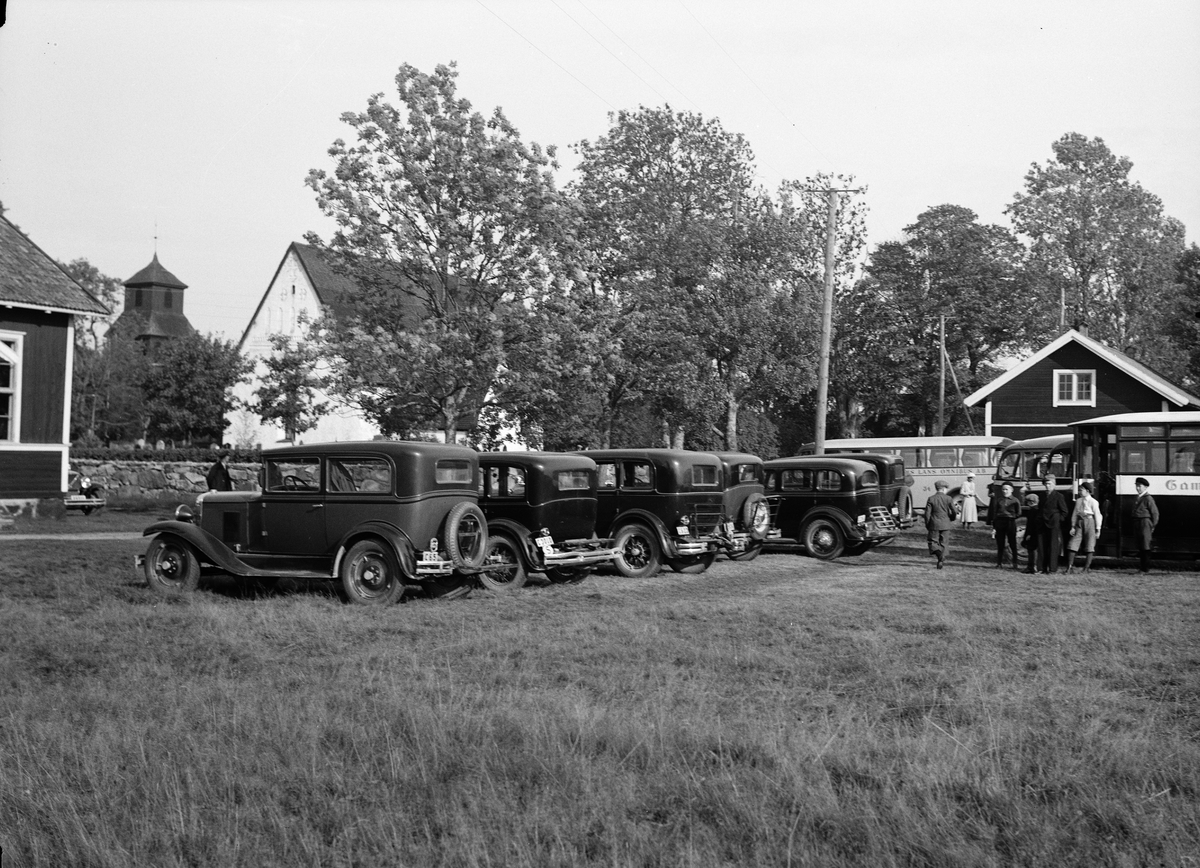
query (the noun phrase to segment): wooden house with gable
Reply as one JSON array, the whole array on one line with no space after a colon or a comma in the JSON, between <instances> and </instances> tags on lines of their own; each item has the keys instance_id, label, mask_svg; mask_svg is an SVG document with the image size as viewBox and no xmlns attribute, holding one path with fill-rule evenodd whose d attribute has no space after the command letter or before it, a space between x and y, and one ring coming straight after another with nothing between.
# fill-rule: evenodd
<instances>
[{"instance_id":1,"label":"wooden house with gable","mask_svg":"<svg viewBox=\"0 0 1200 868\"><path fill-rule=\"evenodd\" d=\"M235 387L234 394L242 402L249 401L261 383L265 370L259 362L274 352L269 338L276 333L299 338L303 332L302 319L311 321L328 312L336 314L345 295L354 291L353 281L333 271L313 246L293 241L286 251L239 341L238 350L257 364L250 380ZM379 436L379 428L354 409L339 404L323 394L320 398L334 408L320 419L316 427L303 433L302 439L308 442L367 440ZM270 447L288 441L282 426L268 425L248 410L239 410L227 416L226 440L237 445Z\"/></svg>"},{"instance_id":2,"label":"wooden house with gable","mask_svg":"<svg viewBox=\"0 0 1200 868\"><path fill-rule=\"evenodd\" d=\"M108 315L110 311L76 282L9 220L0 215L0 506L23 506L42 498L61 497L67 487L74 351L74 317L78 315Z\"/></svg>"},{"instance_id":3,"label":"wooden house with gable","mask_svg":"<svg viewBox=\"0 0 1200 868\"><path fill-rule=\"evenodd\" d=\"M1087 336L1085 332L1071 329L990 383L965 398L963 403L970 408L983 403L985 410L985 434L1018 440L1070 433L1069 423L1096 417L1131 412L1163 412L1200 409L1200 399L1136 360Z\"/></svg>"},{"instance_id":4,"label":"wooden house with gable","mask_svg":"<svg viewBox=\"0 0 1200 868\"><path fill-rule=\"evenodd\" d=\"M355 282L333 270L317 248L304 243L293 242L289 246L242 336L237 348L248 358L259 362L274 352L269 337L278 334L299 338L303 335L302 319L312 321L326 312L336 317L344 307L343 300L358 290ZM333 408L319 420L316 427L303 433L298 439L308 443L372 439L381 436L379 427L357 410L328 395L319 395L318 399L327 403ZM264 424L260 418L248 410L237 410L227 416L226 442L245 447L268 447L290 441L281 426ZM257 363L250 380L236 387L233 394L243 402L248 401L261 384L266 368ZM476 414L465 413L458 422L456 437L460 438L476 424ZM418 303L414 301L409 312L412 323L420 316ZM428 431L429 439L442 439L441 431Z\"/></svg>"}]
</instances>

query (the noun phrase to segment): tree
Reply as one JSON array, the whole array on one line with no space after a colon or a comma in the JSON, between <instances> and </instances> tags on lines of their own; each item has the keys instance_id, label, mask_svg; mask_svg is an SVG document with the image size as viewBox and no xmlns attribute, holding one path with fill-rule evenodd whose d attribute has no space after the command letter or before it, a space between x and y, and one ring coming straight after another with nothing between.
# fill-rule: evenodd
<instances>
[{"instance_id":1,"label":"tree","mask_svg":"<svg viewBox=\"0 0 1200 868\"><path fill-rule=\"evenodd\" d=\"M86 259L80 258L67 263L57 264L86 291L109 309L110 315L75 315L75 347L73 367L71 439L83 436L94 438L111 433L107 412L112 409L115 393L122 388L121 377L133 373L125 363L129 360L123 358L120 365L110 364L115 359L106 357L103 346L105 334L123 302L123 287L120 280L103 274Z\"/></svg>"},{"instance_id":2,"label":"tree","mask_svg":"<svg viewBox=\"0 0 1200 868\"><path fill-rule=\"evenodd\" d=\"M998 359L1026 347L1042 335L1044 325L1036 295L1022 271L1023 249L1013 236L1002 227L979 224L975 212L960 206L941 204L924 212L904 230L903 241L882 243L872 254L865 276L839 301L835 388L841 410L849 417L860 407L872 408L863 421L877 434L950 433L936 430L940 371L940 319L945 318L945 350L962 391L972 391L990 379ZM965 411L949 383L948 399L967 428ZM956 428L954 412L947 415L946 429Z\"/></svg>"},{"instance_id":3,"label":"tree","mask_svg":"<svg viewBox=\"0 0 1200 868\"><path fill-rule=\"evenodd\" d=\"M266 423L277 421L283 428L288 441L316 426L320 419L329 409L329 403L320 399L322 384L320 376L315 373L322 360L314 345L303 341L296 343L287 335L276 334L269 337L273 352L260 361L265 372L248 405L248 409L254 412Z\"/></svg>"},{"instance_id":4,"label":"tree","mask_svg":"<svg viewBox=\"0 0 1200 868\"><path fill-rule=\"evenodd\" d=\"M1133 165L1128 158L1114 156L1103 140L1069 132L1051 146L1055 157L1042 166L1033 164L1025 177L1025 191L1017 193L1007 211L1017 232L1031 240L1032 262L1040 279L1044 310L1062 311L1066 326L1085 322L1093 337L1171 373L1181 373L1185 354L1175 343L1157 339L1178 300L1176 265L1185 245L1182 225L1163 214L1161 200L1128 178Z\"/></svg>"},{"instance_id":5,"label":"tree","mask_svg":"<svg viewBox=\"0 0 1200 868\"><path fill-rule=\"evenodd\" d=\"M225 416L236 404L230 390L251 371L252 364L242 357L234 343L210 336L193 334L167 341L157 348L141 379L147 434L191 443L193 439L219 441L226 425Z\"/></svg>"},{"instance_id":6,"label":"tree","mask_svg":"<svg viewBox=\"0 0 1200 868\"><path fill-rule=\"evenodd\" d=\"M718 121L664 107L617 112L605 137L577 144L579 179L570 188L580 207L579 238L589 257L579 270L587 276L580 288L605 298L612 311L607 320L610 341L621 350L607 368L604 400L609 434L626 411L648 409L661 420L662 439L681 447L685 433L706 443L714 429L720 431L726 448L738 448L737 419L743 401L758 399L764 380L803 382L808 361L795 337L808 331L808 309L796 294L794 225L754 182L753 152L742 136L725 131Z\"/></svg>"},{"instance_id":7,"label":"tree","mask_svg":"<svg viewBox=\"0 0 1200 868\"><path fill-rule=\"evenodd\" d=\"M346 298L336 318L326 318L321 349L331 363L330 388L375 420L385 432L404 432L434 424L450 438L462 417L479 411L505 363L509 331L527 297L547 281L542 248L556 233L560 202L550 171L555 151L523 143L519 133L498 108L486 119L457 95L455 65L439 66L430 76L405 63L395 78L401 109L388 104L380 93L369 98L366 112L341 115L356 132L357 144L349 147L339 138L329 150L335 171L311 170L307 179L323 212L336 219L338 227L328 244L313 234L306 237L357 283L360 291Z\"/></svg>"}]
</instances>

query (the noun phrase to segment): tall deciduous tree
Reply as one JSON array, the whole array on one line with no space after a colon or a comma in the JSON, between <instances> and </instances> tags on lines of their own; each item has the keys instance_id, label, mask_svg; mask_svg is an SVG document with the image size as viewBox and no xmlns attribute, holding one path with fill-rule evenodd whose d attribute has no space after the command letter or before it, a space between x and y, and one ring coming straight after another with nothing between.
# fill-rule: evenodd
<instances>
[{"instance_id":1,"label":"tall deciduous tree","mask_svg":"<svg viewBox=\"0 0 1200 868\"><path fill-rule=\"evenodd\" d=\"M1085 321L1094 337L1174 374L1182 370L1184 351L1159 339L1169 311L1177 305L1176 263L1184 248L1183 226L1163 213L1161 200L1128 178L1133 165L1128 158L1115 156L1102 139L1069 133L1051 145L1055 156L1043 165L1034 164L1026 175L1024 192L1017 193L1007 211L1017 232L1030 239L1033 264L1041 275L1046 310L1065 309L1065 326Z\"/></svg>"},{"instance_id":2,"label":"tall deciduous tree","mask_svg":"<svg viewBox=\"0 0 1200 868\"><path fill-rule=\"evenodd\" d=\"M147 433L152 437L170 438L187 443L197 439L215 441L220 439L226 425L225 416L234 408L233 387L249 373L252 365L240 353L233 342L210 336L192 334L164 342L154 352L141 380Z\"/></svg>"},{"instance_id":3,"label":"tall deciduous tree","mask_svg":"<svg viewBox=\"0 0 1200 868\"><path fill-rule=\"evenodd\" d=\"M329 409L329 403L321 399L322 381L316 371L322 359L312 343L304 341L296 342L288 335L276 334L269 337L273 352L260 361L265 372L247 407L267 423L276 421L283 427L286 440L294 440L296 436L314 427Z\"/></svg>"},{"instance_id":4,"label":"tall deciduous tree","mask_svg":"<svg viewBox=\"0 0 1200 868\"><path fill-rule=\"evenodd\" d=\"M937 430L942 317L945 323L945 351L962 391L972 391L992 377L992 366L1004 355L1026 347L1041 336L1045 324L1036 295L1022 271L1023 248L1003 227L979 224L976 213L959 205L940 205L923 212L914 223L904 228L904 240L881 244L872 255L865 277L839 301L835 384L843 412L853 414L857 407L870 408L864 421L874 434L949 433ZM948 375L947 406L958 411L945 414L947 428L967 429L964 411Z\"/></svg>"},{"instance_id":5,"label":"tall deciduous tree","mask_svg":"<svg viewBox=\"0 0 1200 868\"><path fill-rule=\"evenodd\" d=\"M351 147L340 139L328 150L336 165L332 173L313 169L307 179L323 211L336 219L338 228L327 244L313 234L307 240L325 251L360 287L334 318L324 321L323 353L331 360L330 387L393 434L436 425L450 438L461 417L478 412L505 363L508 328L528 295L547 281L541 247L556 233L560 200L550 171L555 151L526 144L498 107L487 119L457 94L455 65L438 66L431 76L405 63L395 78L400 107L390 105L380 93L369 98L366 112L342 114L358 139Z\"/></svg>"},{"instance_id":6,"label":"tall deciduous tree","mask_svg":"<svg viewBox=\"0 0 1200 868\"><path fill-rule=\"evenodd\" d=\"M581 208L580 240L591 256L585 269L591 291L603 294L612 309L609 332L622 351L605 372L609 432L626 408L649 408L659 417L672 445L681 446L685 429L705 440L714 427L723 432L726 447L736 448L738 407L760 386L765 371L799 363L797 356L778 357L788 347L773 340L780 327L790 342L798 325L792 303L789 224L754 185L753 153L744 138L697 114L645 107L616 113L606 136L577 144L579 180L570 187ZM776 318L759 319L768 307Z\"/></svg>"}]
</instances>

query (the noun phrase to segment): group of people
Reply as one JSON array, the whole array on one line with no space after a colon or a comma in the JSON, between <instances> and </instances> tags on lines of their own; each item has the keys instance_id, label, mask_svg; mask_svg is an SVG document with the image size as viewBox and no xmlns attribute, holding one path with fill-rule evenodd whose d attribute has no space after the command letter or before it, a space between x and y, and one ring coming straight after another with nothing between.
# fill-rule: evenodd
<instances>
[{"instance_id":1,"label":"group of people","mask_svg":"<svg viewBox=\"0 0 1200 868\"><path fill-rule=\"evenodd\" d=\"M996 568L1004 568L1006 552L1010 550L1013 569L1020 569L1018 542L1018 521L1027 516L1021 545L1028 550L1025 573L1057 574L1063 548L1063 532L1066 527L1066 573L1074 573L1076 556L1084 555L1083 572L1090 572L1096 545L1103 523L1103 515L1090 482L1082 482L1073 509L1056 486L1056 476L1046 475L1044 497L1027 491L1024 501L1016 496L1011 483L1004 483L992 510L993 533L997 546ZM960 517L958 508L947 492L949 484L939 479L935 484L936 493L927 502L925 514L929 551L936 560L936 569L942 569L950 541L950 531ZM1146 479L1139 477L1135 483L1138 495L1132 514L1136 523L1141 572L1148 572L1153 530L1160 518ZM967 509L975 507L972 484L972 496L967 498L964 491L962 521L968 528Z\"/></svg>"}]
</instances>

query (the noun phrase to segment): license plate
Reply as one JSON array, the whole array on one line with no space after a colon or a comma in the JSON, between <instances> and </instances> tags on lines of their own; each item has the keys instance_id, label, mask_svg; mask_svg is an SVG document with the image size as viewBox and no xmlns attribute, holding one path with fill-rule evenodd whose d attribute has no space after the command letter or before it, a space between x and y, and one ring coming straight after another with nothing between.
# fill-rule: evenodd
<instances>
[{"instance_id":1,"label":"license plate","mask_svg":"<svg viewBox=\"0 0 1200 868\"><path fill-rule=\"evenodd\" d=\"M734 523L730 521L724 522L724 529L727 534L732 535L734 532Z\"/></svg>"},{"instance_id":2,"label":"license plate","mask_svg":"<svg viewBox=\"0 0 1200 868\"><path fill-rule=\"evenodd\" d=\"M677 535L682 536L688 536L688 528L685 526L677 526L676 531Z\"/></svg>"},{"instance_id":3,"label":"license plate","mask_svg":"<svg viewBox=\"0 0 1200 868\"><path fill-rule=\"evenodd\" d=\"M421 558L423 562L436 562L440 560L436 552L430 551L424 551Z\"/></svg>"},{"instance_id":4,"label":"license plate","mask_svg":"<svg viewBox=\"0 0 1200 868\"><path fill-rule=\"evenodd\" d=\"M550 536L543 536L535 539L535 544L545 550L553 547L553 538Z\"/></svg>"},{"instance_id":5,"label":"license plate","mask_svg":"<svg viewBox=\"0 0 1200 868\"><path fill-rule=\"evenodd\" d=\"M81 501L86 499L84 495L78 494L73 494L68 496L68 500L73 501Z\"/></svg>"}]
</instances>

